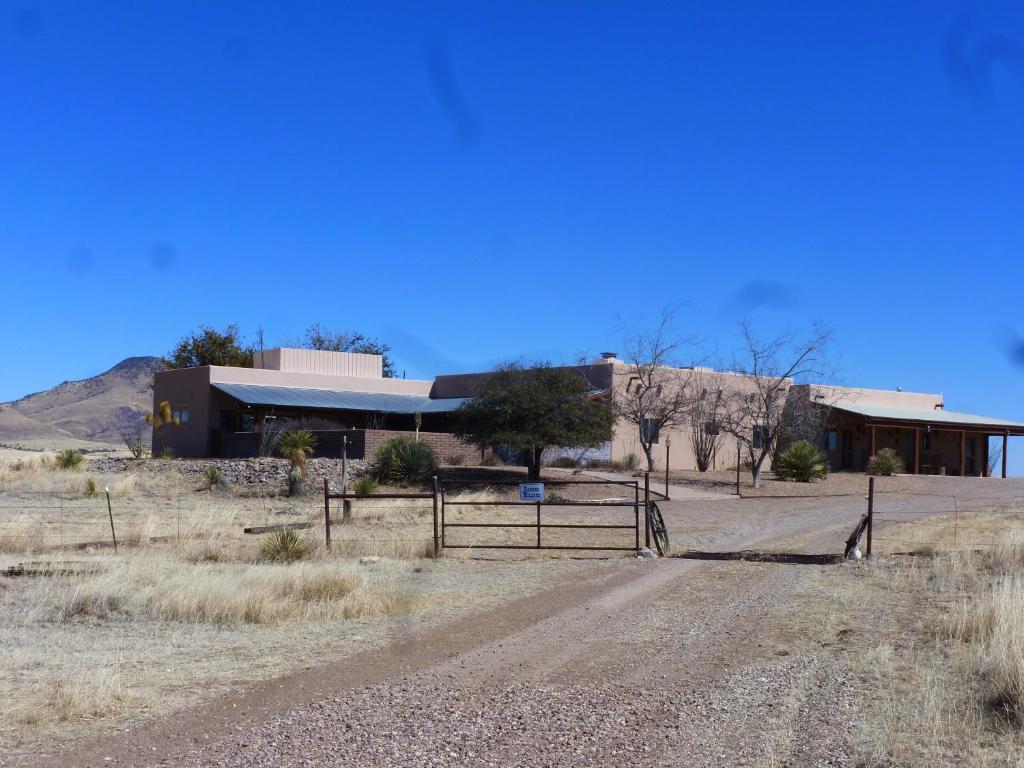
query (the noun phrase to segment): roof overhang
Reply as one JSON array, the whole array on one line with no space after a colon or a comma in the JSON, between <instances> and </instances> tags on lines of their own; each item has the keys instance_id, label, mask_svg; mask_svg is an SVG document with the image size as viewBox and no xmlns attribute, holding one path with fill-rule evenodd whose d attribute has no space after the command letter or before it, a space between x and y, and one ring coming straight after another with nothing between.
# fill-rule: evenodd
<instances>
[{"instance_id":1,"label":"roof overhang","mask_svg":"<svg viewBox=\"0 0 1024 768\"><path fill-rule=\"evenodd\" d=\"M839 403L826 406L834 410L863 417L867 424L892 427L926 428L973 431L994 435L1024 435L1024 424L983 416L940 409L926 410L868 404Z\"/></svg>"},{"instance_id":2,"label":"roof overhang","mask_svg":"<svg viewBox=\"0 0 1024 768\"><path fill-rule=\"evenodd\" d=\"M380 413L406 414L423 413L445 413L452 412L465 402L465 398L432 399L424 396L376 393L263 385L212 382L211 386L244 404L307 409L356 411Z\"/></svg>"}]
</instances>

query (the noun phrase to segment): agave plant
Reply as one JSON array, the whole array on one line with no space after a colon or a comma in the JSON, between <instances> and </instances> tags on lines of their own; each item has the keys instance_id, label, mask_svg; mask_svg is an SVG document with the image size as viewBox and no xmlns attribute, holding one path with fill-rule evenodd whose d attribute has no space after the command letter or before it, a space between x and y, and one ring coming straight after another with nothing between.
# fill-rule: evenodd
<instances>
[{"instance_id":1,"label":"agave plant","mask_svg":"<svg viewBox=\"0 0 1024 768\"><path fill-rule=\"evenodd\" d=\"M890 448L883 448L870 458L867 469L869 475L891 476L903 472L903 463L896 451Z\"/></svg>"},{"instance_id":2,"label":"agave plant","mask_svg":"<svg viewBox=\"0 0 1024 768\"><path fill-rule=\"evenodd\" d=\"M432 449L425 443L398 437L384 442L377 448L369 472L379 483L394 485L422 485L428 483L437 471L437 463Z\"/></svg>"},{"instance_id":3,"label":"agave plant","mask_svg":"<svg viewBox=\"0 0 1024 768\"><path fill-rule=\"evenodd\" d=\"M308 540L293 530L287 529L272 533L261 542L260 553L262 558L271 562L288 563L303 559L309 555L311 547Z\"/></svg>"},{"instance_id":4,"label":"agave plant","mask_svg":"<svg viewBox=\"0 0 1024 768\"><path fill-rule=\"evenodd\" d=\"M793 480L799 482L810 482L817 479L822 479L827 476L828 468L825 456L810 442L803 439L792 444L779 458L776 468L776 476L782 479Z\"/></svg>"}]
</instances>

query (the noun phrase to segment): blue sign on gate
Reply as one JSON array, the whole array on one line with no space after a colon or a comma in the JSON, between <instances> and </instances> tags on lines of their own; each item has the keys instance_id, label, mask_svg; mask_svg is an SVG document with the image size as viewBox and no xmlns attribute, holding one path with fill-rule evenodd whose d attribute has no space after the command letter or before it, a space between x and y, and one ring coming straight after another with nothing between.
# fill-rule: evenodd
<instances>
[{"instance_id":1,"label":"blue sign on gate","mask_svg":"<svg viewBox=\"0 0 1024 768\"><path fill-rule=\"evenodd\" d=\"M544 502L544 483L519 483L519 491L520 501L533 502Z\"/></svg>"}]
</instances>

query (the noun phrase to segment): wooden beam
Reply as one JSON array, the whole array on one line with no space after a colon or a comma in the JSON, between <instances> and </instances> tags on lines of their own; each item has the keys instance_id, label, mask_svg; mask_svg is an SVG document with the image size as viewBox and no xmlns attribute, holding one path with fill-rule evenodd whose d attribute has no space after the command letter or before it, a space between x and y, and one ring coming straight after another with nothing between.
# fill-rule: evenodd
<instances>
[{"instance_id":1,"label":"wooden beam","mask_svg":"<svg viewBox=\"0 0 1024 768\"><path fill-rule=\"evenodd\" d=\"M959 456L960 460L959 474L962 478L965 474L965 453L966 431L961 429L960 436L961 437L960 444L960 452Z\"/></svg>"},{"instance_id":2,"label":"wooden beam","mask_svg":"<svg viewBox=\"0 0 1024 768\"><path fill-rule=\"evenodd\" d=\"M1008 440L1008 433L1004 433L1003 437L1002 466L1002 478L1006 479L1007 475L1007 462Z\"/></svg>"},{"instance_id":3,"label":"wooden beam","mask_svg":"<svg viewBox=\"0 0 1024 768\"><path fill-rule=\"evenodd\" d=\"M873 423L870 428L870 445L869 458L874 456L876 452L876 428Z\"/></svg>"},{"instance_id":4,"label":"wooden beam","mask_svg":"<svg viewBox=\"0 0 1024 768\"><path fill-rule=\"evenodd\" d=\"M914 475L920 474L920 428L915 428L914 433L914 449L915 453L914 462Z\"/></svg>"}]
</instances>

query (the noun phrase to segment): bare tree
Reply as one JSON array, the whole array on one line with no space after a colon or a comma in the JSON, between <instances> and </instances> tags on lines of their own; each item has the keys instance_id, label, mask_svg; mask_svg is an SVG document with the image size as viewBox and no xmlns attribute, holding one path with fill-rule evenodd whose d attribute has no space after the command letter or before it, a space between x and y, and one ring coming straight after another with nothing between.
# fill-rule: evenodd
<instances>
[{"instance_id":1,"label":"bare tree","mask_svg":"<svg viewBox=\"0 0 1024 768\"><path fill-rule=\"evenodd\" d=\"M812 379L824 382L834 376L834 369L829 360L830 332L816 325L805 338L790 332L766 342L756 337L748 320L741 324L744 348L731 367L739 375L730 390L722 427L745 447L754 487L760 487L761 470L766 459L790 436L806 433L811 422L822 418L819 405L809 402L805 404L790 399L792 385Z\"/></svg>"},{"instance_id":2,"label":"bare tree","mask_svg":"<svg viewBox=\"0 0 1024 768\"><path fill-rule=\"evenodd\" d=\"M145 433L147 429L146 415L126 407L120 410L117 430L120 436L133 458L138 459L143 457L145 453Z\"/></svg>"},{"instance_id":3,"label":"bare tree","mask_svg":"<svg viewBox=\"0 0 1024 768\"><path fill-rule=\"evenodd\" d=\"M680 354L694 343L692 338L678 335L674 330L674 311L665 309L658 325L651 331L626 330L625 339L626 348L624 355L627 366L623 381L615 382L612 404L617 417L635 426L647 460L648 470L654 471L653 446L663 430L685 424L690 417L692 368L678 368Z\"/></svg>"},{"instance_id":4,"label":"bare tree","mask_svg":"<svg viewBox=\"0 0 1024 768\"><path fill-rule=\"evenodd\" d=\"M722 426L725 419L728 400L723 386L722 373L715 371L702 372L693 387L694 394L690 402L689 412L691 429L691 442L698 471L704 472L712 467L722 438Z\"/></svg>"},{"instance_id":5,"label":"bare tree","mask_svg":"<svg viewBox=\"0 0 1024 768\"><path fill-rule=\"evenodd\" d=\"M987 472L986 476L991 477L995 473L996 467L1001 463L1003 449L1001 436L994 438L989 438L987 461Z\"/></svg>"}]
</instances>

